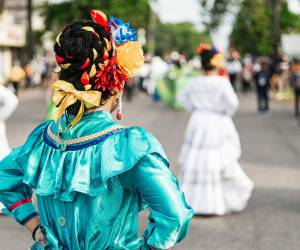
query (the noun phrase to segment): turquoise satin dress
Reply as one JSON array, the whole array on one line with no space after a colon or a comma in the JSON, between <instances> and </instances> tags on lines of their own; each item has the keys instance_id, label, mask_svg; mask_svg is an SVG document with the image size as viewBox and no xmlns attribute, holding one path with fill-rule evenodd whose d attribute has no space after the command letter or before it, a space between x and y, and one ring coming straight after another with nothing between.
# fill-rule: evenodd
<instances>
[{"instance_id":1,"label":"turquoise satin dress","mask_svg":"<svg viewBox=\"0 0 300 250\"><path fill-rule=\"evenodd\" d=\"M183 194L180 190L175 176L170 172L168 160L160 144L150 133L139 127L123 128L117 124L105 110L91 113L86 113L77 125L71 129L67 129L58 137L58 125L52 121L48 121L40 125L33 131L24 145L13 150L11 154L0 163L0 200L5 206L4 212L16 219L19 223L24 224L33 217L38 215L31 201L32 190L36 190L40 220L47 244L44 248L38 241L31 249L72 250L109 250L167 249L172 247L186 236L193 213L192 209L186 202ZM138 212L148 207L150 211L148 227L142 236L138 237ZM65 142L79 137L73 145ZM88 137L100 132L104 132L95 138ZM67 122L62 121L63 129ZM65 139L60 142L57 138Z\"/></svg>"}]
</instances>

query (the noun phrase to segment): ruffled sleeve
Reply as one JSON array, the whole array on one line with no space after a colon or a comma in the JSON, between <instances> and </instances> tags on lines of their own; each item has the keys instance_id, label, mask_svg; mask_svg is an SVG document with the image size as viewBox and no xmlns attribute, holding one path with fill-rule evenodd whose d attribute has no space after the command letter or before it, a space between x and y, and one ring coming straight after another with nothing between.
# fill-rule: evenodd
<instances>
[{"instance_id":1,"label":"ruffled sleeve","mask_svg":"<svg viewBox=\"0 0 300 250\"><path fill-rule=\"evenodd\" d=\"M27 222L32 218L37 215L37 213L31 199L32 195L32 187L23 181L26 174L27 168L28 166L24 164L20 164L19 160L26 155L28 155L36 141L40 136L42 132L48 123L43 123L33 130L33 131L28 138L25 144L22 146L13 150L9 155L0 162L0 201L5 205L4 213L14 218L18 222L23 225Z\"/></svg>"},{"instance_id":2,"label":"ruffled sleeve","mask_svg":"<svg viewBox=\"0 0 300 250\"><path fill-rule=\"evenodd\" d=\"M54 123L50 121L42 124L36 129L32 133L26 142L16 155L14 160L19 167L24 168L23 178L23 182L35 190L38 195L54 195L55 199L71 202L74 199L76 192L84 193L92 197L97 196L106 191L110 179L122 174L132 169L145 155L153 153L160 152L161 157L168 161L160 145L154 137L145 130L139 127L124 128L113 133L104 135L97 143L85 146L75 151L63 151L46 143L47 128ZM108 126L113 126L113 123Z\"/></svg>"},{"instance_id":3,"label":"ruffled sleeve","mask_svg":"<svg viewBox=\"0 0 300 250\"><path fill-rule=\"evenodd\" d=\"M192 208L187 204L183 193L179 188L177 180L175 176L171 172L167 166L167 162L161 157L159 152L148 154L142 158L138 163L131 171L127 172L122 176L120 178L125 187L138 192L146 202L150 209L149 224L147 229L144 234L146 242L145 250L149 246L158 249L168 249L172 247L177 243L184 239L188 231L193 212Z\"/></svg>"}]
</instances>

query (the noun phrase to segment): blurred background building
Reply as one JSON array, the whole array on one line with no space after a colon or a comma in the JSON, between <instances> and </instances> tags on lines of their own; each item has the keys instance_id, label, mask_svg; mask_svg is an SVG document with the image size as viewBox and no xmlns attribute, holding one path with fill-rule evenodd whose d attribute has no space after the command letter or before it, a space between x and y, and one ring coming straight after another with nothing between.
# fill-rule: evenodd
<instances>
[{"instance_id":1,"label":"blurred background building","mask_svg":"<svg viewBox=\"0 0 300 250\"><path fill-rule=\"evenodd\" d=\"M0 73L0 78L2 82L8 78L12 66L14 62L19 61L26 64L33 56L34 52L34 35L44 30L44 18L41 14L44 6L47 4L47 0L33 0L35 1L27 0L0 0L0 60L1 64Z\"/></svg>"}]
</instances>

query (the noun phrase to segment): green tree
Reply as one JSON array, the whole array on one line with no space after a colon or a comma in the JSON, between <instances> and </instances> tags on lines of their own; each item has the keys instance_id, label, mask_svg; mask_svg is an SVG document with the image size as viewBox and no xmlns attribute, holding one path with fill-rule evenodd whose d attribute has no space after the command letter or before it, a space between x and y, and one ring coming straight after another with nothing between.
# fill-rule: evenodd
<instances>
[{"instance_id":1,"label":"green tree","mask_svg":"<svg viewBox=\"0 0 300 250\"><path fill-rule=\"evenodd\" d=\"M185 22L184 23L170 24L171 23L163 24L158 24L157 29L155 34L156 46L156 54L163 56L165 53L170 52L174 50L178 51L183 54L184 54L189 58L194 57L196 49L200 42L210 42L210 38L208 34L202 33L196 30L192 23Z\"/></svg>"},{"instance_id":2,"label":"green tree","mask_svg":"<svg viewBox=\"0 0 300 250\"><path fill-rule=\"evenodd\" d=\"M199 41L208 40L208 36L202 34L195 29L193 25L189 23L173 24L162 24L159 20L158 16L154 13L155 23L156 23L154 31L149 31L149 25L151 10L148 0L99 0L95 1L89 0L76 0L72 1L65 1L60 3L46 5L44 12L46 30L51 30L55 35L67 24L79 19L90 19L89 14L90 9L98 9L103 11L109 16L113 16L120 17L124 20L129 21L134 28L138 28L142 27L146 29L147 33L154 32L155 44L156 49L155 50L156 54L162 55L173 50L177 50L185 54L189 57L193 56ZM145 49L147 52L147 45Z\"/></svg>"},{"instance_id":3,"label":"green tree","mask_svg":"<svg viewBox=\"0 0 300 250\"><path fill-rule=\"evenodd\" d=\"M201 14L203 22L204 25L207 31L211 31L217 28L220 24L225 13L230 12L232 7L238 5L239 5L244 1L242 0L214 0L213 2L210 0L198 0L201 6Z\"/></svg>"},{"instance_id":4,"label":"green tree","mask_svg":"<svg viewBox=\"0 0 300 250\"><path fill-rule=\"evenodd\" d=\"M54 31L56 33L60 30L67 24L77 19L90 19L89 13L91 9L99 9L105 12L108 16L112 16L121 17L125 20L131 23L132 27L147 27L149 19L150 12L150 8L149 4L147 0L108 0L74 0L72 1L65 1L60 3L47 5L44 12L46 29Z\"/></svg>"},{"instance_id":5,"label":"green tree","mask_svg":"<svg viewBox=\"0 0 300 250\"><path fill-rule=\"evenodd\" d=\"M199 1L206 16L204 23L209 31L217 28L222 21L224 14L230 10L232 6L237 5L241 8L237 18L230 38L231 44L235 46L243 53L251 53L268 55L272 55L276 56L278 52L278 47L280 43L281 33L300 32L300 17L290 12L288 8L287 0L215 0L214 4L210 6L211 1L205 0L199 0Z\"/></svg>"},{"instance_id":6,"label":"green tree","mask_svg":"<svg viewBox=\"0 0 300 250\"><path fill-rule=\"evenodd\" d=\"M267 4L262 0L245 0L238 15L233 31L230 38L231 44L243 53L253 53L257 55L276 55L281 34L293 32L300 32L300 17L290 12L286 1L282 1L278 9L279 13L278 25L276 25L276 31L274 31L273 14L268 4Z\"/></svg>"},{"instance_id":7,"label":"green tree","mask_svg":"<svg viewBox=\"0 0 300 250\"><path fill-rule=\"evenodd\" d=\"M230 39L231 45L237 48L242 54L246 53L250 53L258 55L264 54L268 55L272 54L272 25L270 15L266 5L262 1L258 0L245 0L236 20Z\"/></svg>"}]
</instances>

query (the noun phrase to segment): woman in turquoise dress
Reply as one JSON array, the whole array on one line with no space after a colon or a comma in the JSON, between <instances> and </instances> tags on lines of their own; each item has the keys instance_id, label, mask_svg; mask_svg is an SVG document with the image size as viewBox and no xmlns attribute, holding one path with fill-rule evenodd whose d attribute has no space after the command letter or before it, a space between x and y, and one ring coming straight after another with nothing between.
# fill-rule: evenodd
<instances>
[{"instance_id":1,"label":"woman in turquoise dress","mask_svg":"<svg viewBox=\"0 0 300 250\"><path fill-rule=\"evenodd\" d=\"M193 211L187 204L174 175L170 172L168 160L159 142L147 131L139 127L124 127L112 119L111 114L118 106L117 118L120 119L122 106L121 98L125 81L136 72L143 62L141 46L136 40L135 31L118 19L113 17L108 20L102 11L91 11L92 21L81 21L70 24L58 35L54 48L57 62L61 68L59 79L52 86L54 93L53 100L58 109L54 120L44 122L33 130L24 145L17 148L0 163L0 200L5 206L4 212L26 227L31 232L35 242L31 249L72 250L102 250L106 249L123 250L152 249L170 249L187 235ZM138 236L138 212L146 208L150 210L148 227L142 236ZM38 213L31 199L33 189L37 193Z\"/></svg>"}]
</instances>

